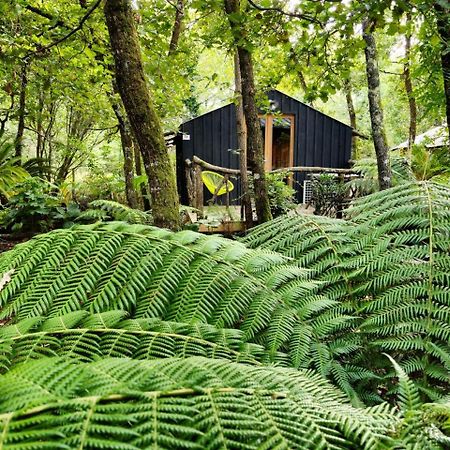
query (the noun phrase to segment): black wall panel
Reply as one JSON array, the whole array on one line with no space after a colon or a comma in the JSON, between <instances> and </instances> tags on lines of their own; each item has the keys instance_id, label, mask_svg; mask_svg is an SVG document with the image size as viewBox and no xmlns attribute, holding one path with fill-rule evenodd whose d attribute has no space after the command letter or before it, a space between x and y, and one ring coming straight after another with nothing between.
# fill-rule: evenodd
<instances>
[{"instance_id":1,"label":"black wall panel","mask_svg":"<svg viewBox=\"0 0 450 450\"><path fill-rule=\"evenodd\" d=\"M344 124L278 91L269 91L268 97L282 114L295 114L294 166L315 166L335 168L347 168L351 153L351 128ZM239 157L235 151L237 144L235 105L231 104L193 119L181 125L180 134L176 140L177 152L177 180L182 203L187 204L187 198L184 161L188 158L192 160L194 154L212 164L235 169L239 168ZM298 201L302 200L301 186L305 176L298 173L295 178L299 188ZM232 194L233 201L238 202L240 190L237 186ZM206 193L205 200L211 196Z\"/></svg>"}]
</instances>

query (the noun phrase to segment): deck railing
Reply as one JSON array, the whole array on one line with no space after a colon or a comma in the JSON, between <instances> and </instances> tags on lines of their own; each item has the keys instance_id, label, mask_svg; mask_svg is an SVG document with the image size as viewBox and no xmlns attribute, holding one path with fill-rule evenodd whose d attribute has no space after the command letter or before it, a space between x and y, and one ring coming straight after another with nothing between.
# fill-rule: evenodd
<instances>
[{"instance_id":1,"label":"deck railing","mask_svg":"<svg viewBox=\"0 0 450 450\"><path fill-rule=\"evenodd\" d=\"M240 170L236 169L227 168L211 164L194 155L192 161L189 159L185 159L186 169L187 191L188 193L189 205L199 210L202 216L204 203L204 187L202 179L202 171L205 170L216 172L224 176L226 182L230 176L240 178ZM310 173L323 174L321 173L337 174L340 179L356 176L360 176L359 172L352 169L340 168L310 167L304 166L296 166L272 170L270 173L279 173L283 172L294 173ZM227 206L229 206L229 196L227 192Z\"/></svg>"}]
</instances>

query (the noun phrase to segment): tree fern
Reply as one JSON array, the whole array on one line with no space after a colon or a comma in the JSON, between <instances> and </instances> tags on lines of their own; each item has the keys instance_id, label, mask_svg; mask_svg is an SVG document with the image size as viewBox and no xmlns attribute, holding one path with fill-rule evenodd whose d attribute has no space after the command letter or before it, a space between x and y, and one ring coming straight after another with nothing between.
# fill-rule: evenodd
<instances>
[{"instance_id":1,"label":"tree fern","mask_svg":"<svg viewBox=\"0 0 450 450\"><path fill-rule=\"evenodd\" d=\"M342 314L354 317L352 328L335 333L329 331L328 353L333 360L355 363L379 376L392 376L382 352L387 351L403 355L399 360L417 384L425 397L437 398L447 391L450 366L449 328L450 318L450 256L450 190L443 186L431 183L410 183L357 200L347 212L348 221L305 216L282 218L255 228L243 241L248 245L277 250L285 255L292 256L304 267L313 271L316 288L303 294L305 300L311 295L322 295L329 301L336 301L340 306L330 310L327 314ZM342 358L332 340L355 352ZM364 380L358 389L363 396L373 396L366 390L368 380ZM418 357L422 364L412 364ZM323 359L316 357L317 362Z\"/></svg>"},{"instance_id":2,"label":"tree fern","mask_svg":"<svg viewBox=\"0 0 450 450\"><path fill-rule=\"evenodd\" d=\"M127 206L117 202L109 200L100 199L93 201L88 205L89 207L86 211L79 215L77 220L82 222L84 221L111 220L115 220L127 222L131 224L151 224L153 221L151 214L145 212L137 209L133 209Z\"/></svg>"},{"instance_id":3,"label":"tree fern","mask_svg":"<svg viewBox=\"0 0 450 450\"><path fill-rule=\"evenodd\" d=\"M52 448L156 448L167 449L190 448L255 448L338 449L345 448L374 449L390 441L389 432L399 420L388 406L369 409L360 409L350 406L339 393L318 376L311 373L277 368L256 368L225 361L195 357L182 360L172 358L152 361L135 361L124 359L106 359L88 364L57 359L43 359L18 366L0 378L0 419L3 429L0 439L1 448L44 448L51 439Z\"/></svg>"},{"instance_id":4,"label":"tree fern","mask_svg":"<svg viewBox=\"0 0 450 450\"><path fill-rule=\"evenodd\" d=\"M167 322L156 319L128 319L125 311L111 311L92 315L84 311L78 311L48 319L41 317L28 318L11 325L0 328L0 356L1 370L6 371L16 364L32 359L37 359L47 356L64 356L89 361L107 357L126 357L136 359L148 359L178 357L201 356L257 364L266 359L264 348L246 341L242 332L235 329L216 328L214 326L200 323L193 325L177 322Z\"/></svg>"},{"instance_id":5,"label":"tree fern","mask_svg":"<svg viewBox=\"0 0 450 450\"><path fill-rule=\"evenodd\" d=\"M262 349L259 361L265 363L275 362L299 368L311 367L332 380L356 401L378 402L381 397L392 398L397 395L395 375L382 353L389 351L419 388L422 397L436 399L448 392L449 348L449 220L449 191L440 186L422 183L402 186L360 200L347 212L352 221L317 218L281 218L257 228L242 243L192 232L173 233L147 226L116 223L86 226L70 230L59 230L37 238L0 257L1 272L11 277L0 293L1 318L12 323L35 317L56 317L82 310L92 314L118 310L125 310L132 319L155 319L189 325L203 324L226 329L236 328L243 332L243 345L257 345ZM245 244L262 246L257 249L248 249ZM310 236L307 244L301 243Z\"/></svg>"},{"instance_id":6,"label":"tree fern","mask_svg":"<svg viewBox=\"0 0 450 450\"><path fill-rule=\"evenodd\" d=\"M347 213L347 220L306 217L281 218L253 230L243 243L187 231L176 233L140 224L113 223L88 225L44 234L0 256L1 285L0 294L0 366L4 374L0 376L0 448L295 448L393 448L442 449L448 447L450 426L448 400L450 357L449 296L450 190L424 183L401 186L357 201ZM325 376L348 395L353 405L325 381ZM382 396L398 406L399 413L381 401ZM422 405L423 399L445 397L439 402ZM398 362L391 363L382 353L388 351ZM380 405L362 409L362 401Z\"/></svg>"},{"instance_id":7,"label":"tree fern","mask_svg":"<svg viewBox=\"0 0 450 450\"><path fill-rule=\"evenodd\" d=\"M113 310L124 310L133 318L158 319L188 324L203 323L222 328L240 328L245 334L245 343L255 343L267 350L265 360L280 361L280 354L288 354L291 344L290 337L293 321L314 320L315 316L304 311L320 311L334 305L319 297L310 299L306 305L301 299L301 293L310 289L309 272L299 268L297 263L271 251L247 249L243 244L216 237L207 237L191 232L172 233L148 227L137 228L114 223L106 226L90 226L69 230L59 230L40 236L5 255L5 271L12 271L11 280L0 293L2 308L0 315L4 320L15 322L32 317L57 317L81 310L96 314ZM278 334L276 340L271 337L272 333ZM283 308L288 308L290 313L283 313ZM33 257L35 250L39 257Z\"/></svg>"}]
</instances>

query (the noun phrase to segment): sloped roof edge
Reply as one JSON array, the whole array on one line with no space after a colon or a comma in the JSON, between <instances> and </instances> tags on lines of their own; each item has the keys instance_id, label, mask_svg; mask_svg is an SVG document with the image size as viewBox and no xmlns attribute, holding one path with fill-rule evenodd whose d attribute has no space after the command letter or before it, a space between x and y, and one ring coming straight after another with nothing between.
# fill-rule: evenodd
<instances>
[{"instance_id":1,"label":"sloped roof edge","mask_svg":"<svg viewBox=\"0 0 450 450\"><path fill-rule=\"evenodd\" d=\"M267 95L270 95L272 92L280 94L293 100L298 103L302 104L303 106L312 110L338 123L351 129L349 125L342 122L334 118L311 106L306 104L295 98L279 90L275 89L272 89L267 92ZM182 122L180 126L186 124L195 120L201 117L203 117L220 110L229 107L234 104L231 102L223 106L204 113L191 119Z\"/></svg>"},{"instance_id":2,"label":"sloped roof edge","mask_svg":"<svg viewBox=\"0 0 450 450\"><path fill-rule=\"evenodd\" d=\"M445 124L435 127L434 127L419 135L415 139L414 144L418 145L423 144L428 148L434 148L448 146L450 145L447 125ZM395 146L390 149L393 150L403 149L408 147L408 141L405 141Z\"/></svg>"}]
</instances>

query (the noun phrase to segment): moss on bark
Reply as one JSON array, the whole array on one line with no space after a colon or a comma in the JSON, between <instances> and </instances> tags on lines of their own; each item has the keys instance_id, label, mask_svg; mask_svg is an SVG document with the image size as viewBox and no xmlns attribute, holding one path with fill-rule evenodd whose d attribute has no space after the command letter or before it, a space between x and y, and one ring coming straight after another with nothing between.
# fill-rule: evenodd
<instances>
[{"instance_id":1,"label":"moss on bark","mask_svg":"<svg viewBox=\"0 0 450 450\"><path fill-rule=\"evenodd\" d=\"M179 212L179 203L174 173L165 144L162 128L158 115L154 107L147 84L143 67L138 36L136 29L133 11L129 0L106 0L104 9L105 17L109 32L111 46L115 62L116 82L132 129L139 146L148 180L154 220L157 226L174 229L178 229L180 225Z\"/></svg>"}]
</instances>

